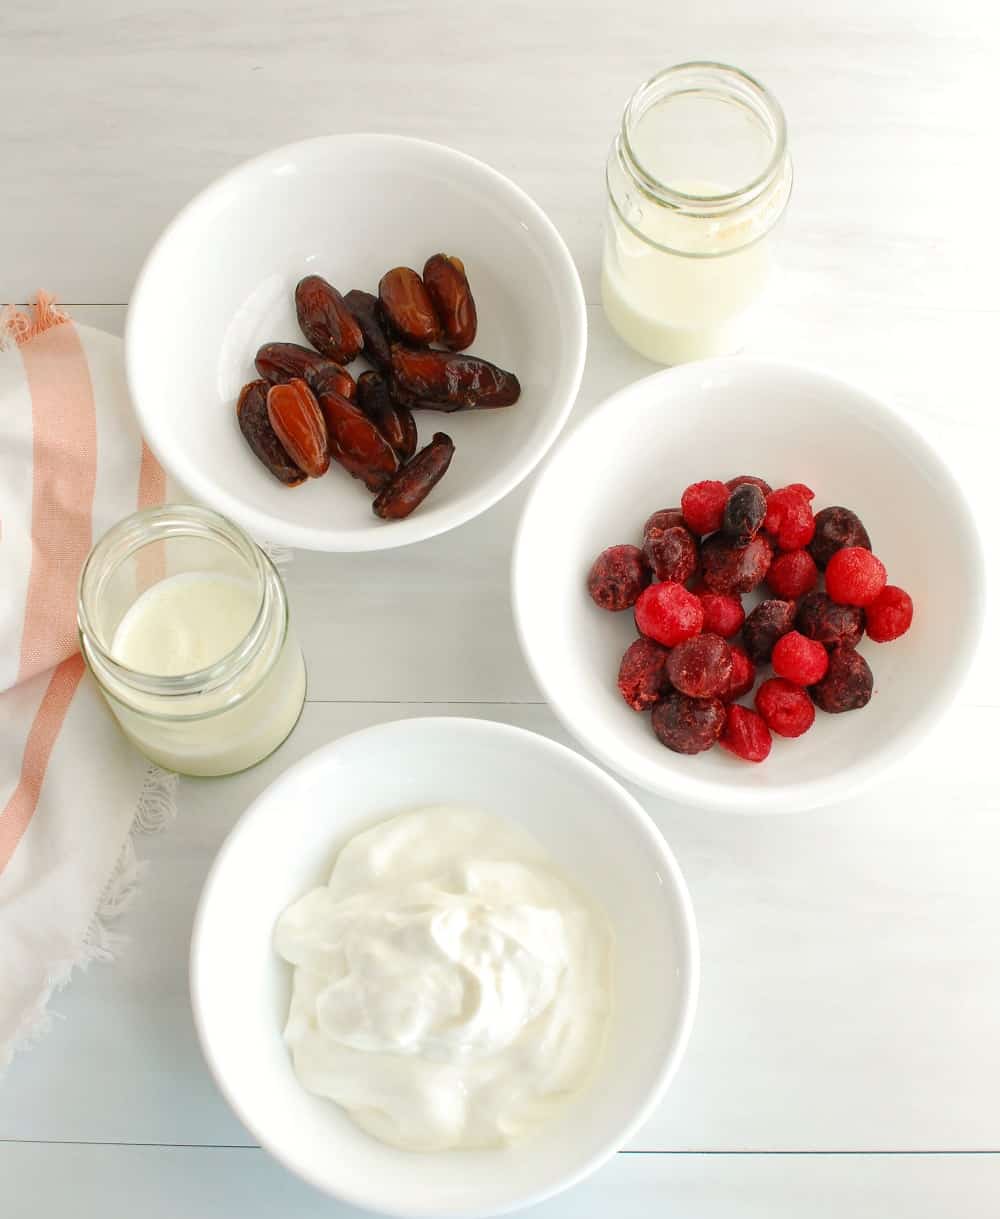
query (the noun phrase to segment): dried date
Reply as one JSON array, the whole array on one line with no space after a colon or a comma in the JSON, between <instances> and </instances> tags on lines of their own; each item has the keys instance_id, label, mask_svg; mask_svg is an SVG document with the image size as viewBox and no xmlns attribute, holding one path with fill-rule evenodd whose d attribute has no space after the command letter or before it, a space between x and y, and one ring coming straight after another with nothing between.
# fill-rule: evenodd
<instances>
[{"instance_id":1,"label":"dried date","mask_svg":"<svg viewBox=\"0 0 1000 1219\"><path fill-rule=\"evenodd\" d=\"M392 329L400 336L416 344L426 344L440 339L441 327L430 296L417 272L408 267L396 267L385 273L379 283L379 300L383 314Z\"/></svg>"},{"instance_id":2,"label":"dried date","mask_svg":"<svg viewBox=\"0 0 1000 1219\"><path fill-rule=\"evenodd\" d=\"M362 411L368 416L389 442L401 460L405 461L415 453L418 439L416 424L408 407L392 400L386 380L378 373L370 371L361 375L358 382L357 402Z\"/></svg>"},{"instance_id":3,"label":"dried date","mask_svg":"<svg viewBox=\"0 0 1000 1219\"><path fill-rule=\"evenodd\" d=\"M344 296L344 302L361 329L364 340L364 354L378 369L388 372L390 364L389 342L383 323L378 298L372 294L359 289L353 289Z\"/></svg>"},{"instance_id":4,"label":"dried date","mask_svg":"<svg viewBox=\"0 0 1000 1219\"><path fill-rule=\"evenodd\" d=\"M260 376L271 384L280 384L295 378L304 379L314 393L319 393L322 388L332 386L345 397L353 398L355 391L354 377L338 363L319 354L315 351L298 344L287 342L272 342L263 345L258 351L254 362Z\"/></svg>"},{"instance_id":5,"label":"dried date","mask_svg":"<svg viewBox=\"0 0 1000 1219\"><path fill-rule=\"evenodd\" d=\"M437 253L426 261L423 271L423 283L440 320L444 343L454 351L463 350L473 343L477 330L477 312L463 264L459 258Z\"/></svg>"},{"instance_id":6,"label":"dried date","mask_svg":"<svg viewBox=\"0 0 1000 1219\"><path fill-rule=\"evenodd\" d=\"M454 453L454 445L450 437L443 433L435 433L431 442L412 458L393 478L373 502L373 512L382 519L397 520L407 517L419 506L447 471Z\"/></svg>"},{"instance_id":7,"label":"dried date","mask_svg":"<svg viewBox=\"0 0 1000 1219\"><path fill-rule=\"evenodd\" d=\"M301 280L295 288L295 306L300 327L307 340L322 354L339 363L346 364L356 357L365 343L362 331L338 290L320 276L310 275Z\"/></svg>"},{"instance_id":8,"label":"dried date","mask_svg":"<svg viewBox=\"0 0 1000 1219\"><path fill-rule=\"evenodd\" d=\"M376 426L363 412L357 404L330 390L319 396L319 403L329 436L330 455L353 476L363 481L370 491L379 492L389 481L399 468L399 460L393 448Z\"/></svg>"},{"instance_id":9,"label":"dried date","mask_svg":"<svg viewBox=\"0 0 1000 1219\"><path fill-rule=\"evenodd\" d=\"M294 487L305 481L306 476L286 453L269 420L267 405L268 383L264 380L256 380L245 385L241 391L237 406L237 418L242 433L253 452L274 477L287 486Z\"/></svg>"},{"instance_id":10,"label":"dried date","mask_svg":"<svg viewBox=\"0 0 1000 1219\"><path fill-rule=\"evenodd\" d=\"M416 406L445 411L498 408L514 404L520 395L520 385L516 375L478 357L435 350L412 349L401 344L393 344L391 349L393 385L417 399Z\"/></svg>"},{"instance_id":11,"label":"dried date","mask_svg":"<svg viewBox=\"0 0 1000 1219\"><path fill-rule=\"evenodd\" d=\"M286 384L272 385L267 392L267 409L269 421L283 448L299 468L310 477L319 477L326 473L330 463L327 428L315 397L304 380L296 378Z\"/></svg>"}]
</instances>

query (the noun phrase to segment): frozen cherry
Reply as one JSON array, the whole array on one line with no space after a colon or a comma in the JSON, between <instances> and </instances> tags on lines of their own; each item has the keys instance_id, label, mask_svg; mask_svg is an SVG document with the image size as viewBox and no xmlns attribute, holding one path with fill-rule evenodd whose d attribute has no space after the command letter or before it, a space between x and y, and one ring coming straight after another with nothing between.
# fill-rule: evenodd
<instances>
[{"instance_id":1,"label":"frozen cherry","mask_svg":"<svg viewBox=\"0 0 1000 1219\"><path fill-rule=\"evenodd\" d=\"M757 691L755 697L755 705L771 732L783 737L792 738L800 736L812 726L815 718L814 706L807 692L788 680L778 677L765 680Z\"/></svg>"},{"instance_id":2,"label":"frozen cherry","mask_svg":"<svg viewBox=\"0 0 1000 1219\"><path fill-rule=\"evenodd\" d=\"M725 727L718 741L725 749L741 759L755 763L762 762L769 754L771 747L771 738L769 729L763 718L755 712L739 704L733 703L727 707Z\"/></svg>"},{"instance_id":3,"label":"frozen cherry","mask_svg":"<svg viewBox=\"0 0 1000 1219\"><path fill-rule=\"evenodd\" d=\"M852 510L839 506L831 506L821 510L815 517L815 535L808 548L820 569L825 568L835 553L845 547L858 547L871 550L869 535L859 517Z\"/></svg>"},{"instance_id":4,"label":"frozen cherry","mask_svg":"<svg viewBox=\"0 0 1000 1219\"><path fill-rule=\"evenodd\" d=\"M672 581L683 583L693 575L698 566L698 548L695 539L689 530L682 525L664 529L659 537L646 539L643 549L644 555L657 581Z\"/></svg>"},{"instance_id":5,"label":"frozen cherry","mask_svg":"<svg viewBox=\"0 0 1000 1219\"><path fill-rule=\"evenodd\" d=\"M740 475L727 481L725 485L731 491L735 490L738 486L745 484L749 484L757 487L761 490L765 497L771 493L772 487L764 480L756 476L750 475Z\"/></svg>"},{"instance_id":6,"label":"frozen cherry","mask_svg":"<svg viewBox=\"0 0 1000 1219\"><path fill-rule=\"evenodd\" d=\"M804 597L799 605L795 620L795 627L805 636L829 647L839 645L854 647L860 642L865 626L865 610L859 607L839 605L823 592L813 592Z\"/></svg>"},{"instance_id":7,"label":"frozen cherry","mask_svg":"<svg viewBox=\"0 0 1000 1219\"><path fill-rule=\"evenodd\" d=\"M818 580L818 569L814 560L805 548L781 553L774 557L768 571L766 579L768 586L776 596L786 599L796 599L814 588Z\"/></svg>"},{"instance_id":8,"label":"frozen cherry","mask_svg":"<svg viewBox=\"0 0 1000 1219\"><path fill-rule=\"evenodd\" d=\"M826 591L833 601L844 605L866 606L874 602L886 585L886 569L879 559L868 550L861 547L847 547L837 551L831 558L826 568Z\"/></svg>"},{"instance_id":9,"label":"frozen cherry","mask_svg":"<svg viewBox=\"0 0 1000 1219\"><path fill-rule=\"evenodd\" d=\"M743 637L744 645L749 656L755 663L764 663L770 660L776 641L793 629L796 608L792 602L778 599L769 599L762 602L748 615L743 628Z\"/></svg>"},{"instance_id":10,"label":"frozen cherry","mask_svg":"<svg viewBox=\"0 0 1000 1219\"><path fill-rule=\"evenodd\" d=\"M815 499L815 493L808 485L801 483L792 483L787 486L786 490L797 492L806 498L810 502Z\"/></svg>"},{"instance_id":11,"label":"frozen cherry","mask_svg":"<svg viewBox=\"0 0 1000 1219\"><path fill-rule=\"evenodd\" d=\"M626 703L636 711L646 711L656 703L670 684L666 672L666 662L670 654L667 649L649 639L641 638L634 641L625 652L621 662L618 678L618 687Z\"/></svg>"},{"instance_id":12,"label":"frozen cherry","mask_svg":"<svg viewBox=\"0 0 1000 1219\"><path fill-rule=\"evenodd\" d=\"M876 642L887 642L900 637L910 628L913 616L913 602L909 595L900 587L887 584L875 599L865 609L867 634Z\"/></svg>"},{"instance_id":13,"label":"frozen cherry","mask_svg":"<svg viewBox=\"0 0 1000 1219\"><path fill-rule=\"evenodd\" d=\"M674 752L692 755L711 748L719 737L726 720L726 710L718 698L700 699L692 698L677 691L673 691L654 707L652 714L652 727L659 741Z\"/></svg>"},{"instance_id":14,"label":"frozen cherry","mask_svg":"<svg viewBox=\"0 0 1000 1219\"><path fill-rule=\"evenodd\" d=\"M602 552L594 562L588 576L588 590L595 603L603 609L611 611L625 610L635 604L640 594L650 583L650 571L641 551L633 545L617 545L609 548Z\"/></svg>"},{"instance_id":15,"label":"frozen cherry","mask_svg":"<svg viewBox=\"0 0 1000 1219\"><path fill-rule=\"evenodd\" d=\"M825 677L810 689L809 693L818 707L829 713L839 713L862 708L870 701L873 689L873 674L864 657L850 647L836 647L830 655L829 667Z\"/></svg>"},{"instance_id":16,"label":"frozen cherry","mask_svg":"<svg viewBox=\"0 0 1000 1219\"><path fill-rule=\"evenodd\" d=\"M756 537L763 523L766 512L766 502L764 493L757 485L746 483L738 486L731 493L725 507L722 524L722 530L730 542L738 546L745 546Z\"/></svg>"},{"instance_id":17,"label":"frozen cherry","mask_svg":"<svg viewBox=\"0 0 1000 1219\"><path fill-rule=\"evenodd\" d=\"M635 607L635 623L640 633L668 647L673 647L684 639L700 633L703 623L703 612L700 600L680 584L672 581L665 581L646 588L639 597Z\"/></svg>"},{"instance_id":18,"label":"frozen cherry","mask_svg":"<svg viewBox=\"0 0 1000 1219\"><path fill-rule=\"evenodd\" d=\"M697 594L702 604L704 613L703 631L716 634L728 639L739 631L745 620L745 613L740 598L727 594L704 591Z\"/></svg>"},{"instance_id":19,"label":"frozen cherry","mask_svg":"<svg viewBox=\"0 0 1000 1219\"><path fill-rule=\"evenodd\" d=\"M767 497L764 527L775 539L780 550L790 551L804 547L812 540L815 530L815 523L809 499L800 484L793 487L786 487L773 492Z\"/></svg>"},{"instance_id":20,"label":"frozen cherry","mask_svg":"<svg viewBox=\"0 0 1000 1219\"><path fill-rule=\"evenodd\" d=\"M744 649L738 645L730 645L732 664L732 674L729 686L725 693L720 696L724 701L731 701L749 692L753 687L756 680L756 667Z\"/></svg>"},{"instance_id":21,"label":"frozen cherry","mask_svg":"<svg viewBox=\"0 0 1000 1219\"><path fill-rule=\"evenodd\" d=\"M692 484L682 494L681 505L685 523L696 535L704 535L718 530L722 523L723 515L730 493L725 484L717 480L707 480Z\"/></svg>"},{"instance_id":22,"label":"frozen cherry","mask_svg":"<svg viewBox=\"0 0 1000 1219\"><path fill-rule=\"evenodd\" d=\"M666 671L672 685L683 693L695 698L707 698L721 695L728 690L731 681L733 666L731 651L724 639L714 634L701 634L682 641L671 650L666 665Z\"/></svg>"},{"instance_id":23,"label":"frozen cherry","mask_svg":"<svg viewBox=\"0 0 1000 1219\"><path fill-rule=\"evenodd\" d=\"M780 637L774 647L771 659L774 670L777 675L804 687L818 683L827 672L829 657L823 645L793 630Z\"/></svg>"},{"instance_id":24,"label":"frozen cherry","mask_svg":"<svg viewBox=\"0 0 1000 1219\"><path fill-rule=\"evenodd\" d=\"M710 591L731 594L749 593L764 580L772 558L770 545L763 536L756 537L746 547L733 546L722 533L717 533L703 543L701 550L704 583Z\"/></svg>"},{"instance_id":25,"label":"frozen cherry","mask_svg":"<svg viewBox=\"0 0 1000 1219\"><path fill-rule=\"evenodd\" d=\"M686 527L683 514L679 508L669 508L656 511L646 521L643 528L643 543L659 539L666 530L676 527Z\"/></svg>"}]
</instances>

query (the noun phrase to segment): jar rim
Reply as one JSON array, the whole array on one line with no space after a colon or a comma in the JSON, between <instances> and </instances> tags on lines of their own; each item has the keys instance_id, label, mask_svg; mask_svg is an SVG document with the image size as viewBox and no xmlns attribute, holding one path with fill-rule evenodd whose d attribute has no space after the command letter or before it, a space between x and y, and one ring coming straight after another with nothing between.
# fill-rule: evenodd
<instances>
[{"instance_id":1,"label":"jar rim","mask_svg":"<svg viewBox=\"0 0 1000 1219\"><path fill-rule=\"evenodd\" d=\"M780 174L787 158L787 127L783 110L774 95L758 80L743 70L721 62L696 60L670 66L657 72L637 88L625 106L620 125L620 139L630 172L644 191L659 202L700 215L707 215L735 210L749 203L764 191ZM665 83L699 72L716 74L717 94L740 104L759 120L764 119L772 141L771 156L762 171L749 182L731 191L706 194L686 192L663 182L648 170L635 152L629 133L632 125L638 122L651 99L705 91L705 85L669 90L664 88Z\"/></svg>"}]
</instances>

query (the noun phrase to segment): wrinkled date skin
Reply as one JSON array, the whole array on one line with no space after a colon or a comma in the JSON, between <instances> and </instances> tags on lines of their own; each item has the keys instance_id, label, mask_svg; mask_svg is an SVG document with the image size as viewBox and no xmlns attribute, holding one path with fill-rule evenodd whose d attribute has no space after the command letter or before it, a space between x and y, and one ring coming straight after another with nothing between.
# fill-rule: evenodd
<instances>
[{"instance_id":1,"label":"wrinkled date skin","mask_svg":"<svg viewBox=\"0 0 1000 1219\"><path fill-rule=\"evenodd\" d=\"M415 406L446 411L498 408L514 404L520 395L520 383L515 375L477 357L434 350L417 350L393 343L391 350L393 380L395 385L416 398Z\"/></svg>"},{"instance_id":2,"label":"wrinkled date skin","mask_svg":"<svg viewBox=\"0 0 1000 1219\"><path fill-rule=\"evenodd\" d=\"M443 433L436 433L430 442L404 466L373 502L373 512L382 519L397 520L407 517L418 507L447 471L454 453L454 445L450 437Z\"/></svg>"},{"instance_id":3,"label":"wrinkled date skin","mask_svg":"<svg viewBox=\"0 0 1000 1219\"><path fill-rule=\"evenodd\" d=\"M440 321L445 345L455 351L463 350L473 343L477 330L477 312L462 260L439 252L426 261L423 271L423 282Z\"/></svg>"},{"instance_id":4,"label":"wrinkled date skin","mask_svg":"<svg viewBox=\"0 0 1000 1219\"><path fill-rule=\"evenodd\" d=\"M357 356L364 344L363 332L338 290L320 276L312 275L301 280L295 288L295 305L300 328L309 342L324 355L340 364L347 364Z\"/></svg>"},{"instance_id":5,"label":"wrinkled date skin","mask_svg":"<svg viewBox=\"0 0 1000 1219\"><path fill-rule=\"evenodd\" d=\"M338 363L321 355L309 348L289 342L273 342L265 344L259 349L255 358L255 365L259 376L271 384L280 384L295 378L304 379L315 394L330 386L346 397L353 398L355 391L354 377Z\"/></svg>"},{"instance_id":6,"label":"wrinkled date skin","mask_svg":"<svg viewBox=\"0 0 1000 1219\"><path fill-rule=\"evenodd\" d=\"M383 315L390 326L397 334L415 344L423 345L438 340L441 336L441 327L430 296L417 272L408 267L397 267L385 273L379 283L379 300Z\"/></svg>"},{"instance_id":7,"label":"wrinkled date skin","mask_svg":"<svg viewBox=\"0 0 1000 1219\"><path fill-rule=\"evenodd\" d=\"M294 378L286 384L272 385L267 392L267 410L270 423L287 454L304 473L313 478L320 477L328 470L330 462L327 430L323 415L315 397L304 380Z\"/></svg>"},{"instance_id":8,"label":"wrinkled date skin","mask_svg":"<svg viewBox=\"0 0 1000 1219\"><path fill-rule=\"evenodd\" d=\"M359 478L371 492L377 492L383 489L399 468L398 457L388 441L357 404L332 391L320 395L319 403L329 436L330 455L354 477Z\"/></svg>"},{"instance_id":9,"label":"wrinkled date skin","mask_svg":"<svg viewBox=\"0 0 1000 1219\"><path fill-rule=\"evenodd\" d=\"M361 409L383 434L402 461L409 459L416 451L418 437L416 424L408 407L393 401L386 381L379 373L370 371L362 374L358 381L357 402Z\"/></svg>"},{"instance_id":10,"label":"wrinkled date skin","mask_svg":"<svg viewBox=\"0 0 1000 1219\"><path fill-rule=\"evenodd\" d=\"M377 296L359 289L353 289L345 295L344 302L361 329L363 335L365 356L382 371L388 372L390 365L390 342L383 323L380 305Z\"/></svg>"},{"instance_id":11,"label":"wrinkled date skin","mask_svg":"<svg viewBox=\"0 0 1000 1219\"><path fill-rule=\"evenodd\" d=\"M287 486L294 487L305 481L306 475L298 468L285 451L269 420L267 405L268 383L264 380L256 380L245 385L241 391L237 406L237 415L240 428L252 451L275 478Z\"/></svg>"}]
</instances>

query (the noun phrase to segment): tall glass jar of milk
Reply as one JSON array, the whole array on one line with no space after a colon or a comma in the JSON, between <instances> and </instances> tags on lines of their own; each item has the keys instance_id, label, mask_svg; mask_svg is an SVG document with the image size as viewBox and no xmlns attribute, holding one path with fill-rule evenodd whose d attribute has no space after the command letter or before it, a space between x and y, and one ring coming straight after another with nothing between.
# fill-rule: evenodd
<instances>
[{"instance_id":1,"label":"tall glass jar of milk","mask_svg":"<svg viewBox=\"0 0 1000 1219\"><path fill-rule=\"evenodd\" d=\"M305 699L306 679L303 657L290 623L287 599L281 576L267 555L237 526L212 511L188 505L167 505L133 514L113 527L96 543L80 575L78 620L83 656L124 732L147 757L166 768L190 775L209 776L237 773L263 759L281 744L297 722Z\"/></svg>"},{"instance_id":2,"label":"tall glass jar of milk","mask_svg":"<svg viewBox=\"0 0 1000 1219\"><path fill-rule=\"evenodd\" d=\"M792 186L792 164L787 150L784 114L774 97L753 78L733 67L698 61L665 69L641 86L627 104L607 162L608 207L602 267L602 300L607 318L622 338L644 356L667 365L738 350L743 344L748 312L763 291L770 268L773 231L786 206Z\"/></svg>"}]
</instances>

